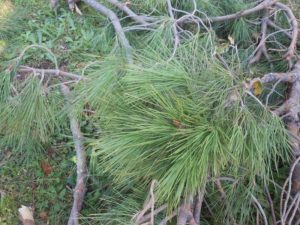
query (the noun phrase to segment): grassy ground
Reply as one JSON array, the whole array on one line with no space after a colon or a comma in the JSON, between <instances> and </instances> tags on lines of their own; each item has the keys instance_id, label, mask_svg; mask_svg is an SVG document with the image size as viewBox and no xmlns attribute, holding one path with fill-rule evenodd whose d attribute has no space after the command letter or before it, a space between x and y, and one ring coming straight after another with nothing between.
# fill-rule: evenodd
<instances>
[{"instance_id":1,"label":"grassy ground","mask_svg":"<svg viewBox=\"0 0 300 225\"><path fill-rule=\"evenodd\" d=\"M35 44L45 46L52 50L57 58L61 68L68 71L79 72L90 63L98 59L111 48L106 41L109 28L103 27L102 22L103 18L82 5L82 9L85 13L84 18L69 11L66 5L61 5L57 12L50 9L48 0L0 0L0 71L27 46ZM40 152L33 149L24 149L22 153L9 149L0 149L0 225L9 225L18 223L17 209L22 205L30 206L34 209L34 213L37 224L65 224L71 207L72 199L71 190L75 183L75 168L73 147L68 142L68 137L63 137L60 143L54 143L50 146L44 147ZM23 63L37 67L53 68L51 55L43 51L33 49L25 55ZM100 194L96 190L87 196L87 204L94 208L93 201Z\"/></svg>"}]
</instances>

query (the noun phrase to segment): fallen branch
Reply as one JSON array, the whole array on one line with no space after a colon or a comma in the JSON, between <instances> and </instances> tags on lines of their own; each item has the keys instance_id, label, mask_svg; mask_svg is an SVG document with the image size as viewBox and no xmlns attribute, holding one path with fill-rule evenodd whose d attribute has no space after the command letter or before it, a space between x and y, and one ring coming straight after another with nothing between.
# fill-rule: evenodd
<instances>
[{"instance_id":1,"label":"fallen branch","mask_svg":"<svg viewBox=\"0 0 300 225\"><path fill-rule=\"evenodd\" d=\"M270 61L270 58L267 52L266 43L267 23L268 25L266 17L262 19L261 32L261 38L259 44L256 49L254 53L256 54L250 59L249 64L252 64L260 60L261 56L264 55L267 60Z\"/></svg>"},{"instance_id":2,"label":"fallen branch","mask_svg":"<svg viewBox=\"0 0 300 225\"><path fill-rule=\"evenodd\" d=\"M179 33L177 29L177 23L175 22L175 18L173 12L173 8L171 4L171 0L167 0L167 2L169 14L173 22L172 27L174 38L174 46L172 55L170 59L169 58L169 62L175 55L179 44L180 44L180 40Z\"/></svg>"},{"instance_id":3,"label":"fallen branch","mask_svg":"<svg viewBox=\"0 0 300 225\"><path fill-rule=\"evenodd\" d=\"M191 208L192 203L184 203L179 209L179 211L177 221L177 225L186 225L186 223L190 224L191 225L196 225L196 222L192 212L192 206Z\"/></svg>"},{"instance_id":4,"label":"fallen branch","mask_svg":"<svg viewBox=\"0 0 300 225\"><path fill-rule=\"evenodd\" d=\"M80 210L81 210L87 188L86 189L86 184L88 173L86 162L86 154L84 150L83 143L83 136L80 129L78 122L74 114L72 105L71 101L72 97L69 88L65 85L61 85L61 90L65 98L68 110L69 110L68 116L69 116L71 132L72 132L74 144L76 152L77 164L77 173L76 184L73 195L73 204L70 216L68 221L68 225L78 225L78 221Z\"/></svg>"},{"instance_id":5,"label":"fallen branch","mask_svg":"<svg viewBox=\"0 0 300 225\"><path fill-rule=\"evenodd\" d=\"M177 211L178 210L174 211L168 216L162 220L159 224L160 225L166 225L168 221L169 221L177 215Z\"/></svg>"},{"instance_id":6,"label":"fallen branch","mask_svg":"<svg viewBox=\"0 0 300 225\"><path fill-rule=\"evenodd\" d=\"M261 2L261 3L254 7L249 9L242 10L238 12L231 14L223 16L211 17L206 18L202 18L200 22L206 23L210 23L223 22L229 20L233 20L241 18L266 9L273 5L278 1L272 0L265 0ZM182 22L185 23L192 23L192 21L188 20L186 20Z\"/></svg>"},{"instance_id":7,"label":"fallen branch","mask_svg":"<svg viewBox=\"0 0 300 225\"><path fill-rule=\"evenodd\" d=\"M132 19L136 22L144 25L148 25L148 23L143 17L139 16L128 7L126 3L122 3L117 0L107 0L108 2L112 4L118 8L122 11L124 12Z\"/></svg>"},{"instance_id":8,"label":"fallen branch","mask_svg":"<svg viewBox=\"0 0 300 225\"><path fill-rule=\"evenodd\" d=\"M149 200L147 199L142 210L135 216L134 215L135 224L139 224L143 223L140 221L145 221L146 215L145 217L145 213L149 210L151 210L151 212L147 215L147 219L149 217L151 225L154 225L154 208L155 202L154 189L157 182L156 180L153 180L151 183L149 194L148 196Z\"/></svg>"},{"instance_id":9,"label":"fallen branch","mask_svg":"<svg viewBox=\"0 0 300 225\"><path fill-rule=\"evenodd\" d=\"M204 195L203 191L201 191L199 190L195 198L194 203L194 210L193 214L196 224L197 225L201 224L200 223L200 218L201 214L202 206Z\"/></svg>"},{"instance_id":10,"label":"fallen branch","mask_svg":"<svg viewBox=\"0 0 300 225\"><path fill-rule=\"evenodd\" d=\"M151 217L156 215L165 210L166 208L167 210L167 205L165 204L161 206L148 214L147 214L140 218L138 222L136 223L141 224L142 224L146 222L151 219Z\"/></svg>"},{"instance_id":11,"label":"fallen branch","mask_svg":"<svg viewBox=\"0 0 300 225\"><path fill-rule=\"evenodd\" d=\"M61 70L51 69L44 69L34 68L26 66L20 66L19 72L28 73L32 73L32 72L36 74L48 74L52 76L60 76L69 78L77 80L84 80L88 79L84 77L79 75L67 72Z\"/></svg>"},{"instance_id":12,"label":"fallen branch","mask_svg":"<svg viewBox=\"0 0 300 225\"><path fill-rule=\"evenodd\" d=\"M266 184L265 187L265 193L267 197L268 202L271 213L272 223L272 225L276 225L277 224L276 221L276 217L274 208L273 201L268 188Z\"/></svg>"},{"instance_id":13,"label":"fallen branch","mask_svg":"<svg viewBox=\"0 0 300 225\"><path fill-rule=\"evenodd\" d=\"M255 196L251 194L252 200L254 201L255 205L257 208L257 209L261 214L264 220L264 225L268 225L268 220L264 211L261 205Z\"/></svg>"},{"instance_id":14,"label":"fallen branch","mask_svg":"<svg viewBox=\"0 0 300 225\"><path fill-rule=\"evenodd\" d=\"M292 34L291 34L284 29L279 26L269 19L267 19L267 21L268 25L279 31L280 31L286 35L289 39L292 39L293 38Z\"/></svg>"},{"instance_id":15,"label":"fallen branch","mask_svg":"<svg viewBox=\"0 0 300 225\"><path fill-rule=\"evenodd\" d=\"M299 107L300 99L300 59L295 65L293 70L289 72L285 73L270 73L265 75L261 78L256 78L249 82L250 89L258 79L262 84L267 83L275 82L279 80L283 82L289 82L291 85L289 96L285 101L280 107L273 111L274 114L278 116L283 116L289 133L290 134L291 146L293 150L295 164L293 164L290 177L291 181L291 189L293 194L299 193L300 189L300 165L299 160L295 161L300 155L300 142L299 138L300 120L300 105Z\"/></svg>"},{"instance_id":16,"label":"fallen branch","mask_svg":"<svg viewBox=\"0 0 300 225\"><path fill-rule=\"evenodd\" d=\"M229 208L229 205L227 201L227 196L219 179L216 179L215 182L214 182L220 194L222 200L227 208ZM234 225L237 225L236 221L232 214L228 215L230 216L231 223Z\"/></svg>"},{"instance_id":17,"label":"fallen branch","mask_svg":"<svg viewBox=\"0 0 300 225\"><path fill-rule=\"evenodd\" d=\"M296 18L291 9L287 6L281 3L278 2L274 5L278 8L281 9L286 12L286 14L288 21L291 25L292 31L292 37L290 45L288 51L285 55L286 60L290 62L291 60L295 55L296 47L297 47L298 31L299 33L298 23Z\"/></svg>"},{"instance_id":18,"label":"fallen branch","mask_svg":"<svg viewBox=\"0 0 300 225\"><path fill-rule=\"evenodd\" d=\"M88 5L90 6L104 15L108 18L109 18L121 43L122 46L125 50L126 56L129 63L132 63L132 48L129 43L128 39L126 37L123 29L119 19L115 13L111 10L95 0L81 0L84 2Z\"/></svg>"}]
</instances>

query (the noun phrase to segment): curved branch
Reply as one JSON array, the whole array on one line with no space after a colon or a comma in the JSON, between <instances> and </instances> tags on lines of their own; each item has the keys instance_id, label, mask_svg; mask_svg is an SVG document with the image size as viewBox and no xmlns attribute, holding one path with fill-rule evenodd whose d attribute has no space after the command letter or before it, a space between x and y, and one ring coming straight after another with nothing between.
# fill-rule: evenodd
<instances>
[{"instance_id":1,"label":"curved branch","mask_svg":"<svg viewBox=\"0 0 300 225\"><path fill-rule=\"evenodd\" d=\"M128 7L126 3L122 3L117 0L107 0L107 1L115 6L125 13L136 22L144 25L148 25L148 23L143 17L139 16Z\"/></svg>"},{"instance_id":2,"label":"curved branch","mask_svg":"<svg viewBox=\"0 0 300 225\"><path fill-rule=\"evenodd\" d=\"M119 19L115 13L111 10L95 0L81 0L84 2L88 5L90 6L101 13L102 14L109 18L113 26L120 41L122 46L124 47L127 59L129 63L132 63L132 48L129 43L128 39L126 37L123 29Z\"/></svg>"},{"instance_id":3,"label":"curved branch","mask_svg":"<svg viewBox=\"0 0 300 225\"><path fill-rule=\"evenodd\" d=\"M82 76L75 74L67 72L61 70L51 69L42 69L34 68L26 66L20 66L19 72L29 73L30 72L34 72L40 74L48 74L54 76L59 76L66 77L71 79L80 80L85 80L86 78Z\"/></svg>"},{"instance_id":4,"label":"curved branch","mask_svg":"<svg viewBox=\"0 0 300 225\"><path fill-rule=\"evenodd\" d=\"M259 44L256 49L255 51L255 55L253 56L249 62L249 64L252 64L260 60L261 56L264 55L269 62L270 60L270 58L267 52L266 44L266 40L267 26L268 25L266 17L262 19L261 32L261 38Z\"/></svg>"},{"instance_id":5,"label":"curved branch","mask_svg":"<svg viewBox=\"0 0 300 225\"><path fill-rule=\"evenodd\" d=\"M294 57L297 45L298 33L299 32L298 23L296 18L291 9L287 6L281 3L276 3L275 6L285 11L289 22L291 24L292 30L292 36L290 45L288 51L285 55L284 57L289 61Z\"/></svg>"},{"instance_id":6,"label":"curved branch","mask_svg":"<svg viewBox=\"0 0 300 225\"><path fill-rule=\"evenodd\" d=\"M261 3L254 7L249 9L242 10L238 12L231 14L223 16L219 16L207 18L204 18L199 22L208 23L223 22L229 20L239 19L239 18L247 16L257 12L260 11L264 10L275 4L278 1L274 0L265 0L261 2ZM191 23L191 21L187 20L185 20L184 23Z\"/></svg>"}]
</instances>

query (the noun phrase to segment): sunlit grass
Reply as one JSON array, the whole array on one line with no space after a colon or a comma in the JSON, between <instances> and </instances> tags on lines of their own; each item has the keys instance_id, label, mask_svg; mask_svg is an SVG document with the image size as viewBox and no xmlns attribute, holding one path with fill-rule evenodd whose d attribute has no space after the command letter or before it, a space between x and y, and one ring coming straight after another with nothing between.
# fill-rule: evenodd
<instances>
[{"instance_id":1,"label":"sunlit grass","mask_svg":"<svg viewBox=\"0 0 300 225\"><path fill-rule=\"evenodd\" d=\"M3 52L6 46L6 42L4 40L0 40L0 54Z\"/></svg>"},{"instance_id":2,"label":"sunlit grass","mask_svg":"<svg viewBox=\"0 0 300 225\"><path fill-rule=\"evenodd\" d=\"M9 0L2 0L0 3L0 19L2 19L9 16L13 11L13 5L11 1Z\"/></svg>"}]
</instances>

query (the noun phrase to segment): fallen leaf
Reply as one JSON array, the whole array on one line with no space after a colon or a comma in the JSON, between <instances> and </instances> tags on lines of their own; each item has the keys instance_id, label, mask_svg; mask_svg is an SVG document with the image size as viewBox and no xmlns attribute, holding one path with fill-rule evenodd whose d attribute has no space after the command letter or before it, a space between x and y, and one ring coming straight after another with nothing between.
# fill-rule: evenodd
<instances>
[{"instance_id":1,"label":"fallen leaf","mask_svg":"<svg viewBox=\"0 0 300 225\"><path fill-rule=\"evenodd\" d=\"M178 128L181 128L182 129L187 127L184 125L179 121L175 119L173 119L172 122L172 124Z\"/></svg>"},{"instance_id":2,"label":"fallen leaf","mask_svg":"<svg viewBox=\"0 0 300 225\"><path fill-rule=\"evenodd\" d=\"M229 35L228 38L228 39L230 43L230 45L234 45L235 41L234 38Z\"/></svg>"},{"instance_id":3,"label":"fallen leaf","mask_svg":"<svg viewBox=\"0 0 300 225\"><path fill-rule=\"evenodd\" d=\"M80 15L82 15L82 13L80 9L78 7L76 3L75 5L75 12Z\"/></svg>"},{"instance_id":4,"label":"fallen leaf","mask_svg":"<svg viewBox=\"0 0 300 225\"><path fill-rule=\"evenodd\" d=\"M33 212L32 208L22 205L21 208L18 209L19 213L20 219L21 220L23 225L31 225L35 224L34 221L33 214Z\"/></svg>"},{"instance_id":5,"label":"fallen leaf","mask_svg":"<svg viewBox=\"0 0 300 225\"><path fill-rule=\"evenodd\" d=\"M262 85L260 81L258 80L254 82L252 88L253 88L253 92L255 96L259 96L262 92Z\"/></svg>"},{"instance_id":6,"label":"fallen leaf","mask_svg":"<svg viewBox=\"0 0 300 225\"><path fill-rule=\"evenodd\" d=\"M41 162L41 167L45 176L47 176L54 171L53 170L53 169L47 161L43 160Z\"/></svg>"}]
</instances>

